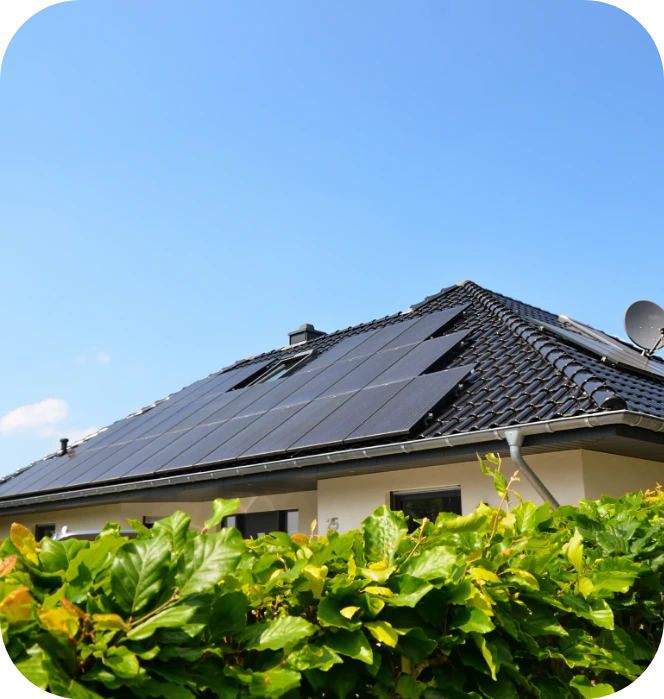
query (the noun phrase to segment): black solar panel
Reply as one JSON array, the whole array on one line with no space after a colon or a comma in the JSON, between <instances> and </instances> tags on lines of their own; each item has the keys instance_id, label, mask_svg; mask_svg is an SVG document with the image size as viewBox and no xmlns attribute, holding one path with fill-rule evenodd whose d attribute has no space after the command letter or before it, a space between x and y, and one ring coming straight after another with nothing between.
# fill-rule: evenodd
<instances>
[{"instance_id":1,"label":"black solar panel","mask_svg":"<svg viewBox=\"0 0 664 699\"><path fill-rule=\"evenodd\" d=\"M261 415L254 421L204 458L196 463L214 463L236 458L303 408L300 404L271 410Z\"/></svg>"},{"instance_id":2,"label":"black solar panel","mask_svg":"<svg viewBox=\"0 0 664 699\"><path fill-rule=\"evenodd\" d=\"M408 329L386 345L383 349L390 349L395 347L413 343L423 341L430 337L453 320L467 308L468 304L430 314L419 317Z\"/></svg>"},{"instance_id":3,"label":"black solar panel","mask_svg":"<svg viewBox=\"0 0 664 699\"><path fill-rule=\"evenodd\" d=\"M377 410L365 421L348 435L346 441L393 435L405 434L411 431L425 416L448 396L471 371L471 367L459 367L418 377L408 381L401 391Z\"/></svg>"},{"instance_id":4,"label":"black solar panel","mask_svg":"<svg viewBox=\"0 0 664 699\"><path fill-rule=\"evenodd\" d=\"M391 350L386 350L375 356L378 357L398 352L405 352L403 356L370 382L371 385L401 380L415 377L428 370L448 352L455 347L468 335L469 330L456 333L432 339L402 348Z\"/></svg>"},{"instance_id":5,"label":"black solar panel","mask_svg":"<svg viewBox=\"0 0 664 699\"><path fill-rule=\"evenodd\" d=\"M284 451L306 434L354 395L352 392L346 394L317 399L305 404L301 404L292 407L300 408L296 413L251 447L242 453L242 457L256 456Z\"/></svg>"},{"instance_id":6,"label":"black solar panel","mask_svg":"<svg viewBox=\"0 0 664 699\"><path fill-rule=\"evenodd\" d=\"M319 372L307 383L281 401L280 407L302 403L310 401L324 394L329 394L329 388L364 362L365 358L352 361L344 361L336 363L324 368Z\"/></svg>"},{"instance_id":7,"label":"black solar panel","mask_svg":"<svg viewBox=\"0 0 664 699\"><path fill-rule=\"evenodd\" d=\"M257 419L261 415L256 414L237 417L222 423L197 442L184 451L173 455L172 459L167 462L162 460L163 466L157 470L162 471L194 465L201 462L213 451L240 432ZM174 452L179 449L179 441L175 441L166 451L170 449ZM198 430L202 428L192 428Z\"/></svg>"},{"instance_id":8,"label":"black solar panel","mask_svg":"<svg viewBox=\"0 0 664 699\"><path fill-rule=\"evenodd\" d=\"M409 382L403 381L363 389L356 392L336 410L324 419L304 436L291 445L291 449L300 450L306 448L340 443L405 386Z\"/></svg>"}]
</instances>

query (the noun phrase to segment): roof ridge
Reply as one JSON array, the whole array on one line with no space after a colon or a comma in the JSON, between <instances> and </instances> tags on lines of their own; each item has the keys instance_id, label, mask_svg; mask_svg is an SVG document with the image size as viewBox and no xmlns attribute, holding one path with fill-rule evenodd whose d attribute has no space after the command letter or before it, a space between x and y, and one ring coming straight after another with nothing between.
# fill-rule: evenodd
<instances>
[{"instance_id":1,"label":"roof ridge","mask_svg":"<svg viewBox=\"0 0 664 699\"><path fill-rule=\"evenodd\" d=\"M495 294L468 280L463 284L469 295L481 303L504 323L509 330L525 341L544 359L587 394L601 409L611 410L626 409L627 405L625 400L612 388L585 366L572 356L564 351L561 346L524 320L497 299Z\"/></svg>"}]
</instances>

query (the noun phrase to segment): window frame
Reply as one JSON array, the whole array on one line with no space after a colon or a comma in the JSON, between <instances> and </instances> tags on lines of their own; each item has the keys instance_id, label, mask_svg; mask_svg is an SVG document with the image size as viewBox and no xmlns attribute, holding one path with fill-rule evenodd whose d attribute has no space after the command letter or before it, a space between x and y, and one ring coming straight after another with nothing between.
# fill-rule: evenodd
<instances>
[{"instance_id":1,"label":"window frame","mask_svg":"<svg viewBox=\"0 0 664 699\"><path fill-rule=\"evenodd\" d=\"M458 512L450 511L454 514L462 515L462 490L460 485L448 486L443 487L393 491L390 492L390 508L395 511L403 511L402 502L404 498L410 497L416 500L422 500L434 497L450 497L456 495L458 498ZM446 512L444 509L440 512Z\"/></svg>"},{"instance_id":2,"label":"window frame","mask_svg":"<svg viewBox=\"0 0 664 699\"><path fill-rule=\"evenodd\" d=\"M313 349L307 351L298 353L284 358L271 367L269 367L262 373L247 384L247 387L253 386L265 383L273 379L278 380L290 376L308 361L313 355ZM277 374L281 375L275 376Z\"/></svg>"},{"instance_id":3,"label":"window frame","mask_svg":"<svg viewBox=\"0 0 664 699\"><path fill-rule=\"evenodd\" d=\"M48 537L52 538L56 532L56 523L48 523L46 524L35 524L35 540L40 542L43 538ZM40 531L46 530L46 533L42 533L40 536Z\"/></svg>"}]
</instances>

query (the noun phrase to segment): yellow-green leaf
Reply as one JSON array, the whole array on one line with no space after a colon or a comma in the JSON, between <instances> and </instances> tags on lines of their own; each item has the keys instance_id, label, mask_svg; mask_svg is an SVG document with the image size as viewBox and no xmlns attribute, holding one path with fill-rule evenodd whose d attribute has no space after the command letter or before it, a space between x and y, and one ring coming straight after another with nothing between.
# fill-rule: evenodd
<instances>
[{"instance_id":1,"label":"yellow-green leaf","mask_svg":"<svg viewBox=\"0 0 664 699\"><path fill-rule=\"evenodd\" d=\"M363 592L381 596L386 597L393 597L394 593L391 589L381 586L369 585L368 587L364 588Z\"/></svg>"},{"instance_id":2,"label":"yellow-green leaf","mask_svg":"<svg viewBox=\"0 0 664 699\"><path fill-rule=\"evenodd\" d=\"M92 618L93 624L96 630L115 630L127 632L131 630L131 626L126 622L118 614L95 614Z\"/></svg>"},{"instance_id":3,"label":"yellow-green leaf","mask_svg":"<svg viewBox=\"0 0 664 699\"><path fill-rule=\"evenodd\" d=\"M359 610L360 612L360 607L354 606L348 606L340 610L341 615L350 620Z\"/></svg>"},{"instance_id":4,"label":"yellow-green leaf","mask_svg":"<svg viewBox=\"0 0 664 699\"><path fill-rule=\"evenodd\" d=\"M393 647L397 645L399 635L404 635L405 632L395 629L392 626L389 622L383 621L373 621L365 624L365 626L376 639L378 641L388 646Z\"/></svg>"},{"instance_id":5,"label":"yellow-green leaf","mask_svg":"<svg viewBox=\"0 0 664 699\"><path fill-rule=\"evenodd\" d=\"M73 639L79 631L79 618L76 614L65 608L56 608L58 609L40 610L39 614L39 618L44 628L51 632L61 633L65 635L70 639Z\"/></svg>"},{"instance_id":6,"label":"yellow-green leaf","mask_svg":"<svg viewBox=\"0 0 664 699\"><path fill-rule=\"evenodd\" d=\"M577 529L574 535L567 546L567 557L579 574L583 573L583 537Z\"/></svg>"},{"instance_id":7,"label":"yellow-green leaf","mask_svg":"<svg viewBox=\"0 0 664 699\"><path fill-rule=\"evenodd\" d=\"M489 582L500 583L501 581L499 577L494 573L483 568L479 567L474 567L470 573L471 579L478 580L483 580Z\"/></svg>"},{"instance_id":8,"label":"yellow-green leaf","mask_svg":"<svg viewBox=\"0 0 664 699\"><path fill-rule=\"evenodd\" d=\"M0 604L0 616L3 616L10 624L30 620L33 615L33 601L30 595L27 587L21 587L8 594Z\"/></svg>"},{"instance_id":9,"label":"yellow-green leaf","mask_svg":"<svg viewBox=\"0 0 664 699\"><path fill-rule=\"evenodd\" d=\"M32 533L25 526L15 523L11 525L10 538L15 547L28 562L35 566L39 566L39 561L37 553L37 543Z\"/></svg>"}]
</instances>

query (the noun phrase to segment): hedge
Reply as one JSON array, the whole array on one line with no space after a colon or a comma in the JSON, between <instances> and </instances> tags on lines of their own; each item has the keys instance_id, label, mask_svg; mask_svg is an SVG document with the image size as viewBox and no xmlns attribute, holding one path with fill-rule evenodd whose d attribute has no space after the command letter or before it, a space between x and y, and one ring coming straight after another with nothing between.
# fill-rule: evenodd
<instances>
[{"instance_id":1,"label":"hedge","mask_svg":"<svg viewBox=\"0 0 664 699\"><path fill-rule=\"evenodd\" d=\"M36 540L24 526L13 524L10 538L0 544L0 623L6 649L19 670L38 687L72 699L163 697L167 699L273 697L449 699L588 698L606 696L630 684L652 661L663 631L664 495L661 489L552 509L520 500L500 470L500 461L490 454L480 467L494 482L503 502L496 510L483 504L466 517L443 513L434 522L423 520L413 529L403 514L382 506L363 522L362 530L324 536L276 533L246 542L235 528L218 528L224 517L236 511L239 501L215 500L213 516L201 532L190 529L190 517L179 511L148 529L134 520L135 540L124 539L117 524L108 524L94 542Z\"/></svg>"}]
</instances>

